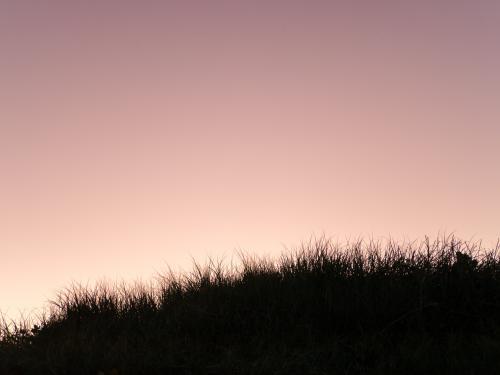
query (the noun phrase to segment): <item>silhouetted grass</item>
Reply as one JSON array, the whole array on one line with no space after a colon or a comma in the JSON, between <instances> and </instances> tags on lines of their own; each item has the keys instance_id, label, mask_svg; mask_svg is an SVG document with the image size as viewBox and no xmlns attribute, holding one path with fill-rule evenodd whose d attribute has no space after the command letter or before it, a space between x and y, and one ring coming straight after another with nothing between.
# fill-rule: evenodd
<instances>
[{"instance_id":1,"label":"silhouetted grass","mask_svg":"<svg viewBox=\"0 0 500 375\"><path fill-rule=\"evenodd\" d=\"M488 250L477 244L448 237L440 240L401 244L395 243L358 242L340 246L323 239L308 244L276 261L243 256L240 267L228 267L214 261L203 267L196 265L190 275L176 276L171 273L161 277L155 285L111 286L103 284L93 288L73 286L60 293L51 304L51 311L40 317L38 324L3 322L0 337L0 374L346 374L422 374L426 373L483 374L500 373L500 247Z\"/></svg>"}]
</instances>

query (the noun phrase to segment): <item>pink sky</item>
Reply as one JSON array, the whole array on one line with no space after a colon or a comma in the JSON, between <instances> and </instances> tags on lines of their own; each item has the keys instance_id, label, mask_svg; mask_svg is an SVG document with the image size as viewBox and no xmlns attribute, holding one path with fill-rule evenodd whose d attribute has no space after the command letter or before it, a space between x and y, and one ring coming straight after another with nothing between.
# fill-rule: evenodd
<instances>
[{"instance_id":1,"label":"pink sky","mask_svg":"<svg viewBox=\"0 0 500 375\"><path fill-rule=\"evenodd\" d=\"M74 281L148 278L167 267L190 269L191 256L203 262L208 255L230 257L237 248L260 254L275 254L321 233L339 240L361 236L411 238L451 231L463 238L483 239L490 246L500 237L500 9L499 1L344 1L44 1L11 0L0 3L0 310L12 315L43 305L56 291Z\"/></svg>"}]
</instances>

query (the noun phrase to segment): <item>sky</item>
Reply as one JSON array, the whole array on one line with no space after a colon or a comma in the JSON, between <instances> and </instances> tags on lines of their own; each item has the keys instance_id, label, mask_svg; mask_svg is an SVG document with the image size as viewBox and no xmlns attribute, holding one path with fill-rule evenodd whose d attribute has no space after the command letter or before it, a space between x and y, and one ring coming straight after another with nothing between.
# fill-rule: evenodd
<instances>
[{"instance_id":1,"label":"sky","mask_svg":"<svg viewBox=\"0 0 500 375\"><path fill-rule=\"evenodd\" d=\"M430 1L218 1L50 1L0 0L0 311L11 316L31 312L73 281L85 283L105 278L112 280L146 280L168 268L191 270L192 258L202 262L209 256L231 258L237 249L260 255L276 255L314 236L325 235L341 241L358 237L414 239L451 232L464 239L481 239L486 246L495 244L500 235L500 1Z\"/></svg>"}]
</instances>

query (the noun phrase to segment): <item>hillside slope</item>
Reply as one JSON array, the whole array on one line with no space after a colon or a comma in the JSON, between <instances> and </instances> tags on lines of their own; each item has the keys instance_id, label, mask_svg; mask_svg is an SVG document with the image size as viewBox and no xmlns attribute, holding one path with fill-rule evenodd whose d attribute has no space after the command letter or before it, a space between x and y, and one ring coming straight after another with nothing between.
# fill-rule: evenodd
<instances>
[{"instance_id":1,"label":"hillside slope","mask_svg":"<svg viewBox=\"0 0 500 375\"><path fill-rule=\"evenodd\" d=\"M52 303L52 309L36 325L3 323L0 339L0 374L328 374L417 374L432 373L479 374L500 372L500 249L482 249L479 245L450 238L409 244L360 242L340 246L323 239L307 245L275 261L242 256L242 264L237 270L212 261L204 267L196 265L190 275L161 277L155 286L137 285L133 287L101 285L91 289L74 286L60 293Z\"/></svg>"}]
</instances>

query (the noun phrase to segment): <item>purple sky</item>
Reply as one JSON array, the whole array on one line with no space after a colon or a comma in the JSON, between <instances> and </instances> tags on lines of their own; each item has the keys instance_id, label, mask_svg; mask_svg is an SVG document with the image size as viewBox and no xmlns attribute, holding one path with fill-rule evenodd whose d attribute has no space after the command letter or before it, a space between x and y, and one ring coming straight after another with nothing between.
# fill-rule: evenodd
<instances>
[{"instance_id":1,"label":"purple sky","mask_svg":"<svg viewBox=\"0 0 500 375\"><path fill-rule=\"evenodd\" d=\"M340 240L361 236L411 238L451 231L461 237L483 239L488 246L500 238L500 1L266 1L11 1L0 2L0 248L2 268L0 275L0 310L11 314L40 305L72 280L85 282L103 278L145 279L169 265L189 269L192 257L202 261L209 255L230 257L237 248L260 254L273 254L322 233Z\"/></svg>"}]
</instances>

